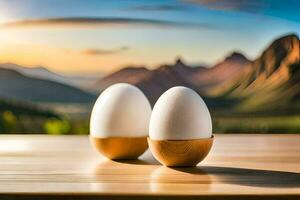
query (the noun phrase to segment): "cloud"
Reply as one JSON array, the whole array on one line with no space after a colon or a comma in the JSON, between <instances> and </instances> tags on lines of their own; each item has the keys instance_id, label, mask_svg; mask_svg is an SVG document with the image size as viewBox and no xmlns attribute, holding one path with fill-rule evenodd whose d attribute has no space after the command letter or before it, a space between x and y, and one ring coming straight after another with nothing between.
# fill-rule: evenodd
<instances>
[{"instance_id":1,"label":"cloud","mask_svg":"<svg viewBox=\"0 0 300 200\"><path fill-rule=\"evenodd\" d=\"M129 50L129 47L125 46L121 47L117 49L101 49L91 48L85 49L81 51L81 54L88 55L106 55L115 54Z\"/></svg>"},{"instance_id":2,"label":"cloud","mask_svg":"<svg viewBox=\"0 0 300 200\"><path fill-rule=\"evenodd\" d=\"M184 2L196 4L212 9L219 10L239 11L255 12L259 12L262 9L266 7L266 1L264 0L183 0Z\"/></svg>"},{"instance_id":3,"label":"cloud","mask_svg":"<svg viewBox=\"0 0 300 200\"><path fill-rule=\"evenodd\" d=\"M143 6L140 6L130 7L125 10L134 11L184 11L189 10L192 8L190 7L179 5L141 5Z\"/></svg>"},{"instance_id":4,"label":"cloud","mask_svg":"<svg viewBox=\"0 0 300 200\"><path fill-rule=\"evenodd\" d=\"M278 0L279 1L271 0L177 0L183 3L190 5L194 5L214 10L226 11L233 12L241 12L254 14L263 16L267 16L289 20L295 22L299 22L300 17L299 16L299 11L300 1L296 0L287 0L283 2Z\"/></svg>"},{"instance_id":5,"label":"cloud","mask_svg":"<svg viewBox=\"0 0 300 200\"><path fill-rule=\"evenodd\" d=\"M183 23L170 21L156 20L149 19L129 18L107 18L97 17L93 18L87 17L71 17L69 18L54 18L36 19L15 21L4 23L0 25L0 27L5 28L20 28L43 27L55 27L74 28L95 27L99 28L116 27L130 27L132 26L137 27L141 26L163 28L181 28L179 27L186 28L202 28L209 29L214 28L207 24L201 24Z\"/></svg>"}]
</instances>

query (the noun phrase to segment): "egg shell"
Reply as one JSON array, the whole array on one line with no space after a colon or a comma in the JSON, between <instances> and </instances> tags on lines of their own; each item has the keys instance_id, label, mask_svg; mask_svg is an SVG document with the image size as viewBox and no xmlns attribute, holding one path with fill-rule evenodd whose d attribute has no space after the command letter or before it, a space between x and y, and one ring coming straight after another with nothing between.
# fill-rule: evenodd
<instances>
[{"instance_id":1,"label":"egg shell","mask_svg":"<svg viewBox=\"0 0 300 200\"><path fill-rule=\"evenodd\" d=\"M181 86L177 86L172 88L163 93L156 103L153 109L150 121L149 130L149 137L154 140L188 140L206 138L212 138L212 123L210 114L208 108L203 100L196 92L191 89Z\"/></svg>"},{"instance_id":2,"label":"egg shell","mask_svg":"<svg viewBox=\"0 0 300 200\"><path fill-rule=\"evenodd\" d=\"M134 86L126 83L119 83L113 85L104 90L97 100L92 111L90 123L90 135L97 138L124 137L144 137L148 135L149 126L149 122L151 114L152 109L150 104L148 100L141 90Z\"/></svg>"}]
</instances>

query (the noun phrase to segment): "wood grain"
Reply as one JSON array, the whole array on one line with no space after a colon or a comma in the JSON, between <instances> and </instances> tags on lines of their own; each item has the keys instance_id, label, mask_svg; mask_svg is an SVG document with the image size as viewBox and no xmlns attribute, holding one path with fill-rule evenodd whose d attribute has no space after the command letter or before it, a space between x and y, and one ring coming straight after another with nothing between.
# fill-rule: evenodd
<instances>
[{"instance_id":1,"label":"wood grain","mask_svg":"<svg viewBox=\"0 0 300 200\"><path fill-rule=\"evenodd\" d=\"M108 138L97 138L90 136L90 140L93 145L97 151L98 151L103 155L110 159L114 160L123 159L136 159L146 151L148 147L147 141L147 137L131 138L120 137Z\"/></svg>"},{"instance_id":2,"label":"wood grain","mask_svg":"<svg viewBox=\"0 0 300 200\"><path fill-rule=\"evenodd\" d=\"M213 142L213 137L207 139L185 140L165 140L161 141L148 138L148 143L151 151L154 157L161 163L166 166L173 167L193 167L195 166L206 157L210 150L212 146Z\"/></svg>"},{"instance_id":3,"label":"wood grain","mask_svg":"<svg viewBox=\"0 0 300 200\"><path fill-rule=\"evenodd\" d=\"M87 136L66 136L0 135L0 199L102 199L108 199L128 199L134 197L144 199L166 199L175 197L185 199L296 199L300 199L300 135L260 135L256 134L246 135L235 135L215 134L214 143L211 151L204 161L194 168L168 168L159 164L148 151L138 160L117 162L106 159L93 149Z\"/></svg>"}]
</instances>

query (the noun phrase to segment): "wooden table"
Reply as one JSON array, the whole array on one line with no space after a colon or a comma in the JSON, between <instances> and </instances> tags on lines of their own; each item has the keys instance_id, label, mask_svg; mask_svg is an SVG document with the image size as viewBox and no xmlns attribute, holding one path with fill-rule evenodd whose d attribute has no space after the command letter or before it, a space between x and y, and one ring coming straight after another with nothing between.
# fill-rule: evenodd
<instances>
[{"instance_id":1,"label":"wooden table","mask_svg":"<svg viewBox=\"0 0 300 200\"><path fill-rule=\"evenodd\" d=\"M300 199L300 135L261 135L256 134L246 135L228 135L216 134L214 146L208 157L196 168L166 168L156 162L149 151L142 156L140 160L119 162L107 160L95 152L90 146L88 137L84 136L0 135L0 199L61 199L107 199L127 199L131 198L152 199L170 199L174 197L188 199L276 199Z\"/></svg>"}]
</instances>

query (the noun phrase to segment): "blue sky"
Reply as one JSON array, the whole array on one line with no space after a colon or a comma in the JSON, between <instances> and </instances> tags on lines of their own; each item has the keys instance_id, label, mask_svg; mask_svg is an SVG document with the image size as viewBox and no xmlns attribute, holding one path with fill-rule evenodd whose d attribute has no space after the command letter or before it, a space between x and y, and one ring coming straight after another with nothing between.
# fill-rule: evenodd
<instances>
[{"instance_id":1,"label":"blue sky","mask_svg":"<svg viewBox=\"0 0 300 200\"><path fill-rule=\"evenodd\" d=\"M221 60L232 51L240 51L250 58L254 58L275 38L288 33L300 33L300 16L298 12L300 1L292 0L257 0L251 1L243 0L239 1L233 0L168 0L162 1L150 0L146 1L138 0L113 0L107 1L89 0L0 0L0 47L0 62L13 62L29 66L42 65L57 71L75 73L84 71L109 73L127 65L146 65L150 67L154 67L160 64L173 62L176 56L181 56L188 63L205 63L212 64Z\"/></svg>"}]
</instances>

